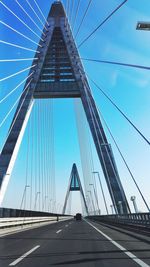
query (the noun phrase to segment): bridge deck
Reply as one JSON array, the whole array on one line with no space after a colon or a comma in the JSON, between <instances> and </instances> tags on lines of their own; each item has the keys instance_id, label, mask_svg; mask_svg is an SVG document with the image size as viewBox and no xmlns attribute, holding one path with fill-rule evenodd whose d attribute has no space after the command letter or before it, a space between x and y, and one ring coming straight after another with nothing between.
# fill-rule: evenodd
<instances>
[{"instance_id":1,"label":"bridge deck","mask_svg":"<svg viewBox=\"0 0 150 267\"><path fill-rule=\"evenodd\" d=\"M116 230L111 227L103 226L92 222L92 226L84 221L78 221L70 220L67 222L61 222L22 232L5 236L0 238L0 266L21 266L23 267L28 266L32 267L34 266L38 267L55 266L101 266L122 267L126 266L131 267L135 267L140 266L145 267L150 266L150 238L131 233L120 229ZM113 240L108 240L108 236ZM129 250L130 254L128 256L127 254ZM95 230L93 226L97 228Z\"/></svg>"}]
</instances>

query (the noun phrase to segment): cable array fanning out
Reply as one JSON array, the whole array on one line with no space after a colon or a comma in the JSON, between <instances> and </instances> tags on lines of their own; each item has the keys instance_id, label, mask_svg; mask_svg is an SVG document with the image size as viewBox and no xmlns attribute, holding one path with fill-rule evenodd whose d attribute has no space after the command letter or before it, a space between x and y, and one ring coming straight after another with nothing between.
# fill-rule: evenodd
<instances>
[{"instance_id":1,"label":"cable array fanning out","mask_svg":"<svg viewBox=\"0 0 150 267\"><path fill-rule=\"evenodd\" d=\"M0 105L11 104L0 123L0 129L7 123L10 117L14 112L14 119L8 131L7 138L20 114L21 109L31 88L31 84L35 77L41 58L41 50L45 41L50 26L45 14L42 10L38 0L25 0L23 4L18 0L14 0L15 4L12 8L1 1L0 4L4 11L12 17L12 24L0 19L0 26L5 30L9 32L11 36L15 36L13 41L5 40L0 40L0 45L4 46L15 51L12 55L12 58L0 58L0 64L16 64L19 70L15 69L9 74L0 78L1 85L11 79L16 78L17 84L12 83L12 89L8 88L4 94L0 99ZM27 129L25 133L27 143L26 150L26 160L24 186L21 199L20 208L33 210L31 209L50 212L56 212L56 205L55 167L54 138L54 109L52 100L31 99L33 100L29 108L32 108L32 114L29 115ZM82 168L86 198L91 214L98 214L100 210L96 189L96 184L94 180L94 164L91 146L86 128L86 122L80 114L84 112L76 102L75 106L81 158ZM76 39L80 32L84 22L93 3L94 8L94 1L89 0L86 6L82 11L82 0L65 0L66 6L65 10L70 22L72 31ZM104 140L99 123L96 116L87 90L86 95L88 102L88 107L92 120L96 137L100 136L104 145L104 149L114 173L117 177L118 173L114 167L113 161L110 157L109 152ZM142 132L113 100L105 92L94 80L90 79L95 86L125 119L149 146L150 142ZM131 177L139 193L142 198L147 209L150 210L147 202L117 143L100 111L98 107L99 114L108 130ZM82 47L94 34L122 8L128 2L125 0L114 9L84 40L79 44L78 48ZM80 58L87 61L120 66L130 68L134 68L146 70L150 70L150 68L143 65L130 64L116 61L92 59L88 58ZM102 159L107 178L109 176L103 156ZM80 22L77 25L79 12L82 14ZM100 151L102 151L102 146L99 141L98 146ZM78 71L81 79L82 74L79 67ZM64 71L64 75L70 75L70 72ZM55 58L56 62L59 58L58 55ZM19 102L19 109L15 108ZM23 45L20 40L25 40ZM43 74L48 77L48 72ZM69 22L66 17L66 24ZM13 23L15 19L18 23ZM22 28L26 28L24 33ZM52 73L56 72L53 68ZM21 17L20 13L25 15ZM16 36L20 37L17 40ZM93 184L93 189L90 188ZM15 5L17 7L15 12ZM25 88L20 92L19 90ZM52 81L50 76L49 80Z\"/></svg>"}]
</instances>

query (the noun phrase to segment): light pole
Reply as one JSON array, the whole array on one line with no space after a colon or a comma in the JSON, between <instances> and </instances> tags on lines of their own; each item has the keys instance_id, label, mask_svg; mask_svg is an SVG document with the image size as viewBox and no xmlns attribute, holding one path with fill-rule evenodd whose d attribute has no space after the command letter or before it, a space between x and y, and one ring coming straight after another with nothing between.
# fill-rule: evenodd
<instances>
[{"instance_id":1,"label":"light pole","mask_svg":"<svg viewBox=\"0 0 150 267\"><path fill-rule=\"evenodd\" d=\"M113 216L114 212L114 206L111 204L110 206L112 214Z\"/></svg>"},{"instance_id":2,"label":"light pole","mask_svg":"<svg viewBox=\"0 0 150 267\"><path fill-rule=\"evenodd\" d=\"M53 212L52 211L51 203L53 199L50 199L49 204L49 212Z\"/></svg>"},{"instance_id":3,"label":"light pole","mask_svg":"<svg viewBox=\"0 0 150 267\"><path fill-rule=\"evenodd\" d=\"M89 196L87 194L86 196L86 202L88 207L89 213L90 215L90 210L93 210L91 208Z\"/></svg>"},{"instance_id":4,"label":"light pole","mask_svg":"<svg viewBox=\"0 0 150 267\"><path fill-rule=\"evenodd\" d=\"M56 201L53 201L53 210L52 208L53 212L54 213Z\"/></svg>"},{"instance_id":5,"label":"light pole","mask_svg":"<svg viewBox=\"0 0 150 267\"><path fill-rule=\"evenodd\" d=\"M45 208L45 213L46 211L46 200L48 197L49 196L45 196L42 209L44 212L44 206Z\"/></svg>"},{"instance_id":6,"label":"light pole","mask_svg":"<svg viewBox=\"0 0 150 267\"><path fill-rule=\"evenodd\" d=\"M57 206L57 210L56 211L58 215L60 208L60 203L58 203Z\"/></svg>"},{"instance_id":7,"label":"light pole","mask_svg":"<svg viewBox=\"0 0 150 267\"><path fill-rule=\"evenodd\" d=\"M119 208L120 212L120 214L123 214L123 208L122 201L118 201Z\"/></svg>"},{"instance_id":8,"label":"light pole","mask_svg":"<svg viewBox=\"0 0 150 267\"><path fill-rule=\"evenodd\" d=\"M133 202L133 206L134 206L135 213L138 213L139 212L138 209L136 202L136 197L135 196L131 196L130 200Z\"/></svg>"},{"instance_id":9,"label":"light pole","mask_svg":"<svg viewBox=\"0 0 150 267\"><path fill-rule=\"evenodd\" d=\"M24 201L24 209L25 211L26 199L26 194L27 188L30 188L30 185L25 185L22 198L20 208L21 211L23 204Z\"/></svg>"},{"instance_id":10,"label":"light pole","mask_svg":"<svg viewBox=\"0 0 150 267\"><path fill-rule=\"evenodd\" d=\"M95 212L95 208L92 196L92 193L90 189L89 191L86 191L90 193L90 195L93 207L93 214L96 215Z\"/></svg>"},{"instance_id":11,"label":"light pole","mask_svg":"<svg viewBox=\"0 0 150 267\"><path fill-rule=\"evenodd\" d=\"M40 196L40 192L36 192L35 201L34 210L36 210L36 206L38 197L39 194Z\"/></svg>"},{"instance_id":12,"label":"light pole","mask_svg":"<svg viewBox=\"0 0 150 267\"><path fill-rule=\"evenodd\" d=\"M95 188L93 183L90 183L92 184L88 184L93 187L93 189L96 201L98 209L98 212L100 216L100 210L99 206L98 199Z\"/></svg>"},{"instance_id":13,"label":"light pole","mask_svg":"<svg viewBox=\"0 0 150 267\"><path fill-rule=\"evenodd\" d=\"M98 177L99 181L102 194L105 206L107 215L109 214L107 205L105 197L104 192L101 181L99 172L97 171L92 172L98 175Z\"/></svg>"},{"instance_id":14,"label":"light pole","mask_svg":"<svg viewBox=\"0 0 150 267\"><path fill-rule=\"evenodd\" d=\"M62 206L59 202L59 212L61 215L62 211Z\"/></svg>"}]
</instances>

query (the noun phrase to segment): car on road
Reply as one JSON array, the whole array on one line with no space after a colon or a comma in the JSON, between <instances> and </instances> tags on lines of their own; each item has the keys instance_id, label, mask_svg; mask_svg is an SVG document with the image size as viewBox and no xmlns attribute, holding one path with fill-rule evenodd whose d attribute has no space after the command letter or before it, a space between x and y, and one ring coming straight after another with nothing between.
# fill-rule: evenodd
<instances>
[{"instance_id":1,"label":"car on road","mask_svg":"<svg viewBox=\"0 0 150 267\"><path fill-rule=\"evenodd\" d=\"M81 213L77 213L75 216L76 221L82 220L82 216Z\"/></svg>"}]
</instances>

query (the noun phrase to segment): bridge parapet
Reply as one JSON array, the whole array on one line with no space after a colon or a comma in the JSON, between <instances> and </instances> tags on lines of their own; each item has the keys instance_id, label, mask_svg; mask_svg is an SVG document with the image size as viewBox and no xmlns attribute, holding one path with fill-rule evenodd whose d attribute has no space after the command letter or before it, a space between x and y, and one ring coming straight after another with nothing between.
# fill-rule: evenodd
<instances>
[{"instance_id":1,"label":"bridge parapet","mask_svg":"<svg viewBox=\"0 0 150 267\"><path fill-rule=\"evenodd\" d=\"M47 224L55 223L59 221L63 221L72 219L72 216L60 214L37 211L25 210L16 209L0 208L0 236L4 234L2 233L8 233L12 231L12 229L17 230L27 229L32 227L39 226L37 227Z\"/></svg>"},{"instance_id":2,"label":"bridge parapet","mask_svg":"<svg viewBox=\"0 0 150 267\"><path fill-rule=\"evenodd\" d=\"M87 218L100 223L103 223L116 225L124 227L128 227L141 230L141 231L146 230L150 231L150 213L133 213L129 214L125 214L119 215L121 214L115 215L106 215L88 216Z\"/></svg>"},{"instance_id":3,"label":"bridge parapet","mask_svg":"<svg viewBox=\"0 0 150 267\"><path fill-rule=\"evenodd\" d=\"M6 208L0 208L0 218L18 217L42 217L55 216L59 215L60 216L69 216L67 215L60 214L47 212L37 211L16 209Z\"/></svg>"}]
</instances>

